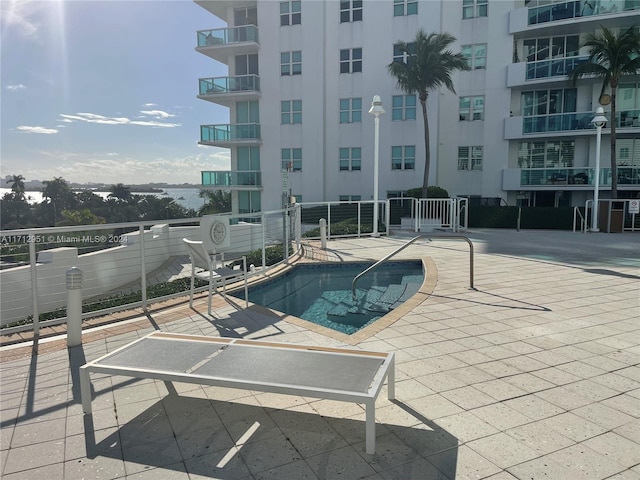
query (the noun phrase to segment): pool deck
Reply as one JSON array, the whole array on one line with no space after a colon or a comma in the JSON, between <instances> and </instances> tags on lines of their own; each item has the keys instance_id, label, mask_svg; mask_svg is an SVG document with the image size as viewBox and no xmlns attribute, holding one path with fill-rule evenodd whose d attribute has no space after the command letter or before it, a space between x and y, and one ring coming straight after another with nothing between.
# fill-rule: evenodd
<instances>
[{"instance_id":1,"label":"pool deck","mask_svg":"<svg viewBox=\"0 0 640 480\"><path fill-rule=\"evenodd\" d=\"M475 245L475 290L469 289L469 246L451 238L420 241L403 251L398 258L429 258L430 294L419 298L380 330L353 342L254 306L245 310L216 298L214 319L206 315L206 299L201 297L190 310L187 301L175 301L147 313L132 311L83 332L83 346L67 349L63 327L56 327L60 335L39 339L37 356L28 341L0 348L0 476L5 480L26 479L294 479L443 479L611 479L640 479L640 233L592 234L546 231L475 230L466 232ZM244 338L397 352L396 401L387 401L384 390L377 401L377 452L368 456L364 450L364 408L359 405L292 396L95 375L92 423L82 415L77 371L81 365L154 330ZM378 259L408 240L409 233L390 237L330 241L326 252L313 245L306 250L306 259L341 261Z\"/></svg>"}]
</instances>

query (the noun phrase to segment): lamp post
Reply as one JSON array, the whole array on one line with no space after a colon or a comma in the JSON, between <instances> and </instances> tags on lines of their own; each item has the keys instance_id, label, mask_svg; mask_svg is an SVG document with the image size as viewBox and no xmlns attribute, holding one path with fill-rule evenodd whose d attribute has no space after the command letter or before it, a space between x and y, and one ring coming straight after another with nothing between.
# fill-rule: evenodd
<instances>
[{"instance_id":1,"label":"lamp post","mask_svg":"<svg viewBox=\"0 0 640 480\"><path fill-rule=\"evenodd\" d=\"M604 111L602 107L597 107L595 116L591 121L595 126L597 130L596 139L595 171L594 178L594 195L592 217L592 225L591 232L599 232L598 223L598 212L599 190L600 157L601 151L601 143L602 129L608 120L604 115Z\"/></svg>"},{"instance_id":2,"label":"lamp post","mask_svg":"<svg viewBox=\"0 0 640 480\"><path fill-rule=\"evenodd\" d=\"M375 130L374 131L374 182L373 201L374 199L373 208L373 231L372 236L375 237L379 236L378 229L378 181L379 151L379 115L386 113L382 106L381 97L378 95L374 95L371 107L368 113L375 116L374 121Z\"/></svg>"}]
</instances>

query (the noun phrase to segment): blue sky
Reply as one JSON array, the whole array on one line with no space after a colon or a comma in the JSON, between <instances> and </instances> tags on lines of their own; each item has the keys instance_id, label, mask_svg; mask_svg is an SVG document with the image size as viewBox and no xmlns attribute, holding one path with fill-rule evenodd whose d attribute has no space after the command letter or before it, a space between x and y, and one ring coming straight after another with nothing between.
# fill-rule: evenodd
<instances>
[{"instance_id":1,"label":"blue sky","mask_svg":"<svg viewBox=\"0 0 640 480\"><path fill-rule=\"evenodd\" d=\"M136 184L158 182L199 184L201 170L229 169L228 150L198 146L200 124L228 123L228 109L197 99L198 77L226 76L227 67L195 51L197 30L223 27L223 22L189 0L98 1L88 0L45 1L1 0L1 127L0 176L21 174L28 180L47 180L60 176L71 182L91 182Z\"/></svg>"}]
</instances>

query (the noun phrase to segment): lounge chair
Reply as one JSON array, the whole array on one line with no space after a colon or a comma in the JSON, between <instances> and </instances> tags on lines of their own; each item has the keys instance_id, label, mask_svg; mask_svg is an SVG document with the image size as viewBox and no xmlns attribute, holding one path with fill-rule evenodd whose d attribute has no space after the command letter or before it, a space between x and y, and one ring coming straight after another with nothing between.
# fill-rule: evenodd
<instances>
[{"instance_id":1,"label":"lounge chair","mask_svg":"<svg viewBox=\"0 0 640 480\"><path fill-rule=\"evenodd\" d=\"M222 264L222 257L218 260L218 254L209 254L205 248L202 241L194 241L183 238L183 241L187 247L191 263L190 301L189 305L192 309L195 282L195 278L199 278L208 282L209 286L208 295L208 314L211 315L212 305L212 296L215 290L216 293L219 287L222 287L222 294L226 299L226 286L244 279L245 304L248 308L247 268L246 261L246 257L242 257L243 262L242 269L234 269L226 267Z\"/></svg>"}]
</instances>

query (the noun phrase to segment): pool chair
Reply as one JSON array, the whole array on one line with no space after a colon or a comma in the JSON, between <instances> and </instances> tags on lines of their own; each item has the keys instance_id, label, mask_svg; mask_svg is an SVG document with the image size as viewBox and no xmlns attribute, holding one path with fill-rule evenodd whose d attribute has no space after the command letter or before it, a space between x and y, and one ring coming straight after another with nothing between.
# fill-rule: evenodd
<instances>
[{"instance_id":1,"label":"pool chair","mask_svg":"<svg viewBox=\"0 0 640 480\"><path fill-rule=\"evenodd\" d=\"M195 278L199 278L208 282L208 314L211 315L212 305L212 294L218 292L219 287L222 287L222 295L226 300L226 286L244 279L245 304L248 308L247 272L246 263L246 257L242 256L242 269L234 269L226 267L222 264L222 256L217 254L209 254L205 248L202 241L194 241L183 238L188 251L191 263L190 301L189 305L192 309Z\"/></svg>"}]
</instances>

